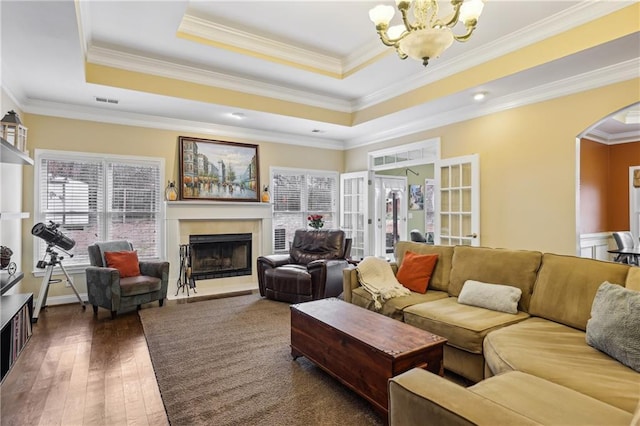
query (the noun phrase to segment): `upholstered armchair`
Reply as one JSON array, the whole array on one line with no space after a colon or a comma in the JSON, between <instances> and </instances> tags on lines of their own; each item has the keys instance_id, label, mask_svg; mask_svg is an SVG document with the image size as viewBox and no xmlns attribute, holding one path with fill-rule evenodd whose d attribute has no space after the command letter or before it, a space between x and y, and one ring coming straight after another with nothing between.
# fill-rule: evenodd
<instances>
[{"instance_id":1,"label":"upholstered armchair","mask_svg":"<svg viewBox=\"0 0 640 426\"><path fill-rule=\"evenodd\" d=\"M261 296L280 301L292 303L297 303L331 297L339 296L342 291L342 270L348 266L348 259L350 255L351 239L346 238L343 230L297 230L290 248L289 254L261 256L257 259L257 265L259 289Z\"/></svg>"},{"instance_id":2,"label":"upholstered armchair","mask_svg":"<svg viewBox=\"0 0 640 426\"><path fill-rule=\"evenodd\" d=\"M158 300L161 307L167 294L169 270L169 262L163 261L144 261L138 262L140 275L126 277L122 278L119 270L111 267L106 267L105 252L129 252L133 250L132 244L127 241L112 241L108 242L99 242L88 247L89 258L92 266L86 268L86 279L89 303L93 306L94 315L97 315L98 307L102 307L110 310L112 318L115 318L117 312L128 308L135 307L139 309L141 304Z\"/></svg>"}]
</instances>

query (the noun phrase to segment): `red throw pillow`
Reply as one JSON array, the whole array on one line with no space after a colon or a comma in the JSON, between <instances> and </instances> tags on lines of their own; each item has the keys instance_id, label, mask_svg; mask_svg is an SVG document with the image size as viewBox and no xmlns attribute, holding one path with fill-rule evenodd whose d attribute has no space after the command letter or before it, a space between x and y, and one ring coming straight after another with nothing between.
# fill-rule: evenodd
<instances>
[{"instance_id":1,"label":"red throw pillow","mask_svg":"<svg viewBox=\"0 0 640 426\"><path fill-rule=\"evenodd\" d=\"M415 292L422 293L426 293L429 282L438 258L438 254L426 254L422 255L407 251L404 256L396 277L403 286Z\"/></svg>"},{"instance_id":2,"label":"red throw pillow","mask_svg":"<svg viewBox=\"0 0 640 426\"><path fill-rule=\"evenodd\" d=\"M121 278L132 277L141 275L137 253L136 251L119 251L117 252L105 252L104 254L107 265L109 267L118 269Z\"/></svg>"}]
</instances>

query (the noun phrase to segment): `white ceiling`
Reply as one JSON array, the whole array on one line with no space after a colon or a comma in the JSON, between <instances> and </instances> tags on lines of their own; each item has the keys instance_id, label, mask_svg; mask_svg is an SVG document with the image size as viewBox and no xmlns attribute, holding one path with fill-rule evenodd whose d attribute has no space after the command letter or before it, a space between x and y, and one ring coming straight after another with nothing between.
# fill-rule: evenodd
<instances>
[{"instance_id":1,"label":"white ceiling","mask_svg":"<svg viewBox=\"0 0 640 426\"><path fill-rule=\"evenodd\" d=\"M640 76L640 39L637 33L492 81L354 125L344 125L295 117L287 114L226 105L224 101L204 102L86 82L85 62L169 77L342 112L357 112L430 83L625 7L638 1L557 1L497 0L487 1L474 36L466 43L456 43L426 67L410 59L403 61L380 43L367 11L381 1L114 1L25 1L1 0L1 36L2 86L25 112L201 132L214 135L330 147L341 149L364 145L509 108ZM640 124L622 126L618 121L607 120L590 130L591 137L604 143L614 143L640 139ZM205 24L217 43L244 44L244 53L176 37L185 17ZM282 55L296 62L343 73L387 51L388 55L341 79L246 54L250 49L269 56ZM484 103L474 103L471 96L480 90L489 93ZM96 102L96 97L119 100L117 104ZM229 116L233 111L245 114L243 121ZM441 1L441 11L450 10L450 4Z\"/></svg>"}]
</instances>

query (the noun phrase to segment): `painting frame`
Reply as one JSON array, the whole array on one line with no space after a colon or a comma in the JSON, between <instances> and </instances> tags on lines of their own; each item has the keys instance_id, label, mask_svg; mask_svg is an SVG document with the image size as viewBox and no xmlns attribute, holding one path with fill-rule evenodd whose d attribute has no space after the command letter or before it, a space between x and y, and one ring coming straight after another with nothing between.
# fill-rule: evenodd
<instances>
[{"instance_id":1,"label":"painting frame","mask_svg":"<svg viewBox=\"0 0 640 426\"><path fill-rule=\"evenodd\" d=\"M193 200L235 202L260 202L259 146L255 144L242 143L191 137L179 136L179 194L180 200Z\"/></svg>"}]
</instances>

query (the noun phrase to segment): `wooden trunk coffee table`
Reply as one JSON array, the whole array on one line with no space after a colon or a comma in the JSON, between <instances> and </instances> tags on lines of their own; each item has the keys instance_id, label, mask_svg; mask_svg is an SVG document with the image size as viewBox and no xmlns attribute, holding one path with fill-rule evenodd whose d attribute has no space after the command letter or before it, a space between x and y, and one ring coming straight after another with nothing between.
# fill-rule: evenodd
<instances>
[{"instance_id":1,"label":"wooden trunk coffee table","mask_svg":"<svg viewBox=\"0 0 640 426\"><path fill-rule=\"evenodd\" d=\"M294 359L300 356L304 356L369 401L380 412L386 417L388 412L388 379L415 367L424 368L436 374L443 375L443 349L446 339L401 322L335 298L331 298L291 305L291 352Z\"/></svg>"}]
</instances>

